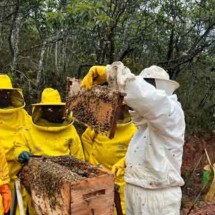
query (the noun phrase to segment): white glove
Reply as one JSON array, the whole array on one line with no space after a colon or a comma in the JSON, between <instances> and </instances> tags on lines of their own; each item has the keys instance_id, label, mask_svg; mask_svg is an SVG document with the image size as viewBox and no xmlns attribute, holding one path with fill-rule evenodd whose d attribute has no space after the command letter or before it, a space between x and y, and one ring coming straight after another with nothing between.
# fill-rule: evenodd
<instances>
[{"instance_id":1,"label":"white glove","mask_svg":"<svg viewBox=\"0 0 215 215\"><path fill-rule=\"evenodd\" d=\"M106 69L107 73L107 79L108 85L112 88L116 90L118 90L123 93L125 92L125 87L127 82L135 79L135 75L131 73L130 69L123 64L122 62L118 61L117 62L113 62L111 65L107 65Z\"/></svg>"}]
</instances>

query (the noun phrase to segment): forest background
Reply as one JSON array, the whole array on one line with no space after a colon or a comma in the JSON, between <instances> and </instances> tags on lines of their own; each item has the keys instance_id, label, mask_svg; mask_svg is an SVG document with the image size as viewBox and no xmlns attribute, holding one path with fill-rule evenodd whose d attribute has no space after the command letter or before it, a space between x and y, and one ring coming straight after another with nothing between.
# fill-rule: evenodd
<instances>
[{"instance_id":1,"label":"forest background","mask_svg":"<svg viewBox=\"0 0 215 215\"><path fill-rule=\"evenodd\" d=\"M162 67L167 70L171 78L178 81L181 86L177 93L186 115L187 131L196 133L209 132L215 132L215 0L209 0L79 0L0 0L0 72L8 74L12 79L14 87L22 87L28 109L30 110L30 104L39 101L41 92L46 87L52 87L58 89L65 100L66 86L66 77L82 78L92 65L105 65L119 60L129 67L133 73L137 74L145 68L154 64Z\"/></svg>"}]
</instances>

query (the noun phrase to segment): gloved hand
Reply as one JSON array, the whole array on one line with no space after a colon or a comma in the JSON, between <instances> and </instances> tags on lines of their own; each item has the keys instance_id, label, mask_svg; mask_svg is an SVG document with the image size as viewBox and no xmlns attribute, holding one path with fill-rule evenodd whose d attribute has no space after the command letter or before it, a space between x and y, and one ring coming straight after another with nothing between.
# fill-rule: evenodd
<instances>
[{"instance_id":1,"label":"gloved hand","mask_svg":"<svg viewBox=\"0 0 215 215\"><path fill-rule=\"evenodd\" d=\"M121 158L123 159L120 159L117 163L113 165L111 172L113 173L115 177L119 177L119 176L124 174L124 170L126 166L125 162L125 158Z\"/></svg>"},{"instance_id":2,"label":"gloved hand","mask_svg":"<svg viewBox=\"0 0 215 215\"><path fill-rule=\"evenodd\" d=\"M6 214L9 210L12 199L11 191L8 184L3 184L5 185L1 185L0 188L0 193L2 197L3 201L4 214L5 212Z\"/></svg>"},{"instance_id":3,"label":"gloved hand","mask_svg":"<svg viewBox=\"0 0 215 215\"><path fill-rule=\"evenodd\" d=\"M118 90L123 93L125 92L125 87L127 82L135 79L135 75L131 73L130 69L123 64L122 62L118 61L117 62L113 62L111 65L107 65L107 69L106 67L107 73L107 80L109 87L111 87L113 89Z\"/></svg>"},{"instance_id":4,"label":"gloved hand","mask_svg":"<svg viewBox=\"0 0 215 215\"><path fill-rule=\"evenodd\" d=\"M29 162L28 161L31 155L31 153L26 151L24 151L18 156L18 161L21 163Z\"/></svg>"},{"instance_id":5,"label":"gloved hand","mask_svg":"<svg viewBox=\"0 0 215 215\"><path fill-rule=\"evenodd\" d=\"M81 86L85 87L88 91L89 90L92 88L93 84L102 84L106 82L106 67L104 66L92 66L85 77L83 79L81 83Z\"/></svg>"}]
</instances>

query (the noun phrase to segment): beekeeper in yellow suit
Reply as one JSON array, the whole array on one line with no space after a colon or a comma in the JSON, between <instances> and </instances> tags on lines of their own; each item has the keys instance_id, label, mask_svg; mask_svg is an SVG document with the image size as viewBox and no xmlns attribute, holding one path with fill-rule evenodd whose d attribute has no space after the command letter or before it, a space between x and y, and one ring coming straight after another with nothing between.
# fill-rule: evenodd
<instances>
[{"instance_id":1,"label":"beekeeper in yellow suit","mask_svg":"<svg viewBox=\"0 0 215 215\"><path fill-rule=\"evenodd\" d=\"M31 125L28 130L24 130L19 133L16 138L15 143L15 154L16 158L20 163L24 163L28 161L31 155L46 156L54 156L71 155L79 159L84 160L84 155L80 138L73 124L73 119L69 117L65 118L64 114L65 108L65 103L62 102L60 95L58 91L52 88L47 88L43 90L41 97L41 103L33 104L32 111L32 121ZM32 210L30 205L27 206L30 208L30 214L35 214Z\"/></svg>"},{"instance_id":2,"label":"beekeeper in yellow suit","mask_svg":"<svg viewBox=\"0 0 215 215\"><path fill-rule=\"evenodd\" d=\"M30 155L49 156L74 155L73 156L79 159L84 160L84 156L81 142L78 134L73 124L73 119L65 118L64 114L65 108L65 103L61 102L61 98L59 92L56 90L51 88L47 88L43 90L41 98L41 103L33 104L32 117L32 121L31 125L28 130L21 131L16 137L15 144L15 155L18 161L22 163L26 162L30 157Z\"/></svg>"},{"instance_id":3,"label":"beekeeper in yellow suit","mask_svg":"<svg viewBox=\"0 0 215 215\"><path fill-rule=\"evenodd\" d=\"M21 89L17 88L13 88L11 81L8 75L2 73L0 76L0 145L4 148L6 159L8 164L10 181L10 187L12 191L14 188L14 182L17 177L16 175L21 167L21 165L16 160L14 154L14 139L17 133L21 130L28 126L30 122L30 117L24 109L25 104L23 95Z\"/></svg>"},{"instance_id":4,"label":"beekeeper in yellow suit","mask_svg":"<svg viewBox=\"0 0 215 215\"><path fill-rule=\"evenodd\" d=\"M130 142L128 148L125 161L126 165L124 178L126 183L125 188L126 210L126 215L180 215L180 211L182 194L180 187L184 185L184 181L181 176L180 167L181 169L184 142L185 124L184 113L180 104L174 92L179 86L177 82L170 79L168 73L162 68L154 65L145 69L136 77L122 62L115 62L105 67L99 66L93 66L84 78L81 85L91 90L93 84L101 84L107 81L110 87L125 94L124 100L128 106L133 109L130 112L133 121L138 128Z\"/></svg>"},{"instance_id":5,"label":"beekeeper in yellow suit","mask_svg":"<svg viewBox=\"0 0 215 215\"><path fill-rule=\"evenodd\" d=\"M1 145L0 147L0 215L4 215L5 212L6 214L9 210L12 198L11 193L11 191L9 185L10 180L9 177L9 173L8 166L6 160L4 151Z\"/></svg>"},{"instance_id":6,"label":"beekeeper in yellow suit","mask_svg":"<svg viewBox=\"0 0 215 215\"><path fill-rule=\"evenodd\" d=\"M131 118L128 111L128 106L124 104L121 108L120 113L119 111L115 134L113 139L109 139L107 136L97 133L91 128L87 128L81 137L86 161L94 165L101 165L105 170L110 171L114 171L119 168L121 164L124 164L125 155L130 141L136 130L136 126L131 122ZM124 187L125 184L124 179L124 168L120 168L121 171L117 171L117 174L115 180L115 184L119 185L119 189L122 211L124 215L125 213Z\"/></svg>"}]
</instances>

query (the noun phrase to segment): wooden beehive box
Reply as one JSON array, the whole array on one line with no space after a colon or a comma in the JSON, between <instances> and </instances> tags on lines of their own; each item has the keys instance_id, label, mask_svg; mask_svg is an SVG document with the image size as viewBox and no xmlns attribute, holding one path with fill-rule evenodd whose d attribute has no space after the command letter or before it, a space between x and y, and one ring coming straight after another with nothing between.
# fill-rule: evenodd
<instances>
[{"instance_id":1,"label":"wooden beehive box","mask_svg":"<svg viewBox=\"0 0 215 215\"><path fill-rule=\"evenodd\" d=\"M116 126L117 115L123 100L123 95L117 91L113 90L106 86L102 86L98 85L93 87L92 90L86 90L80 86L80 81L76 79L72 78L67 78L67 97L66 108L72 112L75 119L80 122L87 126L92 128L96 131L112 138L114 137Z\"/></svg>"},{"instance_id":2,"label":"wooden beehive box","mask_svg":"<svg viewBox=\"0 0 215 215\"><path fill-rule=\"evenodd\" d=\"M34 207L38 215L102 215L114 215L114 180L113 175L106 172L89 164L76 159L71 156L61 156L59 157L51 157L31 158L26 166L24 166L19 175L21 182L31 195Z\"/></svg>"}]
</instances>

